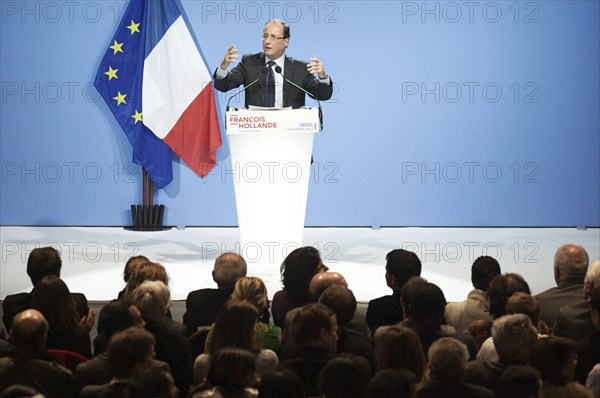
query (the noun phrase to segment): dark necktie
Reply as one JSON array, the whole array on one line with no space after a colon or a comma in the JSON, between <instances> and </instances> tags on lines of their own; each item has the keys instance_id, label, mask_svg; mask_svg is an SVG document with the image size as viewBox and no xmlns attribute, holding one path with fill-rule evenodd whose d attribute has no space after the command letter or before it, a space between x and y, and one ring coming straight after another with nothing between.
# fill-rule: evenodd
<instances>
[{"instance_id":1,"label":"dark necktie","mask_svg":"<svg viewBox=\"0 0 600 398\"><path fill-rule=\"evenodd\" d=\"M264 93L264 99L263 97L265 107L275 107L275 84L274 73L272 68L275 62L271 60L267 63L267 67L266 82Z\"/></svg>"}]
</instances>

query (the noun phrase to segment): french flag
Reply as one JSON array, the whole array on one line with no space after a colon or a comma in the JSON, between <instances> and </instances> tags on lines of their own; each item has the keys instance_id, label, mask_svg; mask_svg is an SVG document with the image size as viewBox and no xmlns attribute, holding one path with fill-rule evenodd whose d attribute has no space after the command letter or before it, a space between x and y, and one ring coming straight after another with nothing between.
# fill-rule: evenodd
<instances>
[{"instance_id":1,"label":"french flag","mask_svg":"<svg viewBox=\"0 0 600 398\"><path fill-rule=\"evenodd\" d=\"M211 75L196 43L194 37L179 0L146 0L145 5L145 56L143 64L142 92L143 122L156 136L162 140L199 176L205 177L216 164L216 151L222 145L221 135L214 95Z\"/></svg>"}]
</instances>

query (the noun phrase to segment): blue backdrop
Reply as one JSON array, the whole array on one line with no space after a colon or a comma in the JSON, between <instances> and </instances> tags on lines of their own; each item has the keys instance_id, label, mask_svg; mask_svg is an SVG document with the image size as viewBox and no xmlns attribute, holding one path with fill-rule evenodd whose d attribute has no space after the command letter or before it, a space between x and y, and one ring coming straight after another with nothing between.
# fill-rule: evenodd
<instances>
[{"instance_id":1,"label":"blue backdrop","mask_svg":"<svg viewBox=\"0 0 600 398\"><path fill-rule=\"evenodd\" d=\"M322 59L336 86L332 100L324 104L325 130L316 137L306 224L312 226L545 226L600 225L600 132L599 1L497 1L483 2L403 1L281 1L234 2L182 0L210 69L218 66L228 45L236 43L241 53L260 51L263 23L273 17L289 21L292 35L288 55L307 60L313 54ZM1 1L1 179L0 223L6 225L130 225L129 204L141 201L140 168L131 162L131 146L92 84L101 58L128 2L120 0L96 1ZM158 201L167 205L166 225L236 225L232 167L225 144L218 167L203 180L174 156L174 181L158 194ZM218 95L222 107L229 95Z\"/></svg>"}]
</instances>

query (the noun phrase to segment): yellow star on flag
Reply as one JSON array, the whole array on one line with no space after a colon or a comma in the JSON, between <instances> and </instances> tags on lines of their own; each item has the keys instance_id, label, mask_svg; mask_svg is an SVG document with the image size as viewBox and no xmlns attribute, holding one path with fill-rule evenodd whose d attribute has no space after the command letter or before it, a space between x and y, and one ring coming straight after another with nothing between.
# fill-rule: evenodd
<instances>
[{"instance_id":1,"label":"yellow star on flag","mask_svg":"<svg viewBox=\"0 0 600 398\"><path fill-rule=\"evenodd\" d=\"M130 29L131 33L131 35L136 32L140 33L139 28L140 23L135 24L133 20L132 19L130 26L127 27L127 29Z\"/></svg>"},{"instance_id":2,"label":"yellow star on flag","mask_svg":"<svg viewBox=\"0 0 600 398\"><path fill-rule=\"evenodd\" d=\"M112 81L112 78L118 79L117 73L118 71L118 69L114 69L110 66L109 65L109 69L107 72L103 72L108 76L110 82L111 79Z\"/></svg>"},{"instance_id":3,"label":"yellow star on flag","mask_svg":"<svg viewBox=\"0 0 600 398\"><path fill-rule=\"evenodd\" d=\"M118 106L123 103L126 104L125 97L128 95L126 94L121 94L119 90L118 93L118 95L112 98L117 101L117 106Z\"/></svg>"},{"instance_id":4,"label":"yellow star on flag","mask_svg":"<svg viewBox=\"0 0 600 398\"><path fill-rule=\"evenodd\" d=\"M119 52L123 53L122 47L124 43L119 43L115 40L114 39L114 43L111 47L110 45L109 48L113 49L114 53L113 55L116 55L118 51Z\"/></svg>"},{"instance_id":5,"label":"yellow star on flag","mask_svg":"<svg viewBox=\"0 0 600 398\"><path fill-rule=\"evenodd\" d=\"M132 117L133 119L134 117L135 123L133 124L137 124L137 122L142 122L142 113L139 113L136 108L135 113Z\"/></svg>"}]
</instances>

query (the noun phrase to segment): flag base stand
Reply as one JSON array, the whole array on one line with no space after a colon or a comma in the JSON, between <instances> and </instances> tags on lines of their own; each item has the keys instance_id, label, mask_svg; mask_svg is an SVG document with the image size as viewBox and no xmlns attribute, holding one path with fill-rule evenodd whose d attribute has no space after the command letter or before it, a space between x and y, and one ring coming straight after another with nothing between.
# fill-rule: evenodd
<instances>
[{"instance_id":1,"label":"flag base stand","mask_svg":"<svg viewBox=\"0 0 600 398\"><path fill-rule=\"evenodd\" d=\"M164 213L165 209L165 205L155 205L151 206L143 205L135 205L131 204L131 211L133 226L124 228L125 230L138 231L160 231L169 230L172 228L163 226Z\"/></svg>"}]
</instances>

